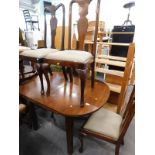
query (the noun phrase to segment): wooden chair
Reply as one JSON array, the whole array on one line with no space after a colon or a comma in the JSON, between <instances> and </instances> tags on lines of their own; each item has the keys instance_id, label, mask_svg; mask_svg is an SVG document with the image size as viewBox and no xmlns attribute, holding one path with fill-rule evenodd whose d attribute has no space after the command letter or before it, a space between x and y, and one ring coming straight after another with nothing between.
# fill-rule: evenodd
<instances>
[{"instance_id":1,"label":"wooden chair","mask_svg":"<svg viewBox=\"0 0 155 155\"><path fill-rule=\"evenodd\" d=\"M123 138L124 138L126 132L135 113L135 86L134 86L128 102L125 107L122 108L122 114L118 114L108 110L102 108L93 114L92 114L88 120L84 125L80 131L79 133L80 137L81 146L79 150L81 152L83 152L83 136L93 136L93 137L101 139L114 144L116 145L115 151L115 155L119 155L119 151L121 144L124 144Z\"/></svg>"},{"instance_id":2,"label":"wooden chair","mask_svg":"<svg viewBox=\"0 0 155 155\"><path fill-rule=\"evenodd\" d=\"M79 75L81 82L81 97L80 106L83 107L84 105L84 92L86 75L86 71L89 65L91 66L91 73L92 71L91 81L92 89L94 85L94 64L96 49L96 44L98 28L99 15L100 5L100 0L97 0L96 15L96 20L94 40L93 52L91 53L84 51L84 44L85 36L87 31L88 25L88 20L86 17L86 16L88 13L88 7L91 1L92 0L73 0L70 2L69 11L69 29L68 46L68 50L60 51L56 53L52 53L48 54L45 58L45 62L46 62L49 64L59 64L59 65L71 68L73 67L76 68L76 69L79 74ZM72 22L72 5L75 3L77 3L79 7L80 13L79 11L80 18L79 18L77 27L78 29L78 38L79 42L78 46L78 50L71 50L71 42ZM71 71L70 73L70 81L72 82L73 78L72 80ZM48 85L48 89L50 86L51 85Z\"/></svg>"},{"instance_id":3,"label":"wooden chair","mask_svg":"<svg viewBox=\"0 0 155 155\"><path fill-rule=\"evenodd\" d=\"M65 33L64 29L65 23L65 9L63 4L62 3L56 6L55 6L51 4L51 6L45 8L44 13L44 24L45 28L44 39L44 48L28 50L25 51L20 54L20 58L24 60L28 60L32 62L38 64L36 65L38 74L41 82L41 92L42 96L44 93L43 76L44 75L48 84L49 84L48 73L49 71L52 75L51 70L51 69L47 63L43 63L44 61L44 59L47 54L54 53L60 51L57 49L55 47L55 39L57 23L57 18L56 20L55 14L58 9L62 7L62 12L63 16L62 23L61 43L61 48L60 50L64 50L64 37ZM47 40L47 17L46 19L47 14L51 15L50 25L51 31L51 48L47 48L47 44L46 46ZM63 67L62 67L64 75L66 76L65 72ZM47 92L49 92L48 90ZM47 95L49 95L48 93Z\"/></svg>"},{"instance_id":4,"label":"wooden chair","mask_svg":"<svg viewBox=\"0 0 155 155\"><path fill-rule=\"evenodd\" d=\"M34 24L37 24L38 26L38 30L40 30L39 25L39 23L38 16L36 15L30 15L29 10L23 10L24 20L25 18L26 29L28 32L28 23L30 25L31 29L32 30L36 29L35 28ZM34 19L34 17L35 17L35 18Z\"/></svg>"},{"instance_id":5,"label":"wooden chair","mask_svg":"<svg viewBox=\"0 0 155 155\"><path fill-rule=\"evenodd\" d=\"M108 85L110 87L111 93L109 100L110 103L115 102L117 105L117 109L118 113L122 105L124 97L124 93L127 87L130 83L130 80L132 84L134 79L134 74L133 70L134 62L135 44L133 42L132 44L134 33L134 27L127 26L125 26L123 30L122 27L116 26L116 28L112 31L113 37L112 42L100 42L99 45L105 47L105 46L109 48L110 46L111 50L107 53L109 54L105 54L100 51L98 51L98 53L96 57L96 65L95 70L97 73L104 74L104 78L103 79ZM122 29L122 32L115 32L117 31L121 31ZM123 32L127 30L130 30L127 32Z\"/></svg>"}]
</instances>

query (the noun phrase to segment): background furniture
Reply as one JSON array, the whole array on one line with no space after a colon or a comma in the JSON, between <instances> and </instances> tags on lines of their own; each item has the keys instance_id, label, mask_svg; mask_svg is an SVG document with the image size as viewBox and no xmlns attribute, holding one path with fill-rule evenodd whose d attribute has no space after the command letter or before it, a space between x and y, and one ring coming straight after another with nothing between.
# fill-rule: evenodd
<instances>
[{"instance_id":1,"label":"background furniture","mask_svg":"<svg viewBox=\"0 0 155 155\"><path fill-rule=\"evenodd\" d=\"M19 92L22 97L29 101L32 101L34 104L39 106L45 109L59 114L65 117L66 134L67 138L67 150L69 155L73 154L73 132L74 118L77 118L85 116L90 114L94 112L103 106L106 102L109 96L110 92L109 87L105 84L101 82L95 82L94 89L91 88L90 80L86 80L85 102L86 102L85 106L82 108L79 107L80 97L79 93L80 89L78 86L80 82L77 76L74 80L72 84L65 82L62 73L53 73L53 76L50 77L51 83L51 95L49 96L44 96L40 95L40 88L39 79L40 78L36 77L28 81L22 85L20 85ZM103 90L101 91L97 92L99 91L97 90Z\"/></svg>"},{"instance_id":2,"label":"background furniture","mask_svg":"<svg viewBox=\"0 0 155 155\"><path fill-rule=\"evenodd\" d=\"M85 43L85 48L88 49L89 52L93 52L94 37L95 33L95 27L96 21L89 21L88 23L88 27L84 43ZM103 21L99 21L98 25L97 40L98 41L102 42L103 34L104 36L105 22ZM99 46L98 48L100 48Z\"/></svg>"},{"instance_id":3,"label":"background furniture","mask_svg":"<svg viewBox=\"0 0 155 155\"><path fill-rule=\"evenodd\" d=\"M112 77L105 78L105 80L104 80L108 85L110 88L111 92L114 92L118 94L117 98L115 98L115 102L117 105L117 111L119 114L120 109L123 104L124 100L124 95L128 85L129 85L131 75L134 62L134 59L135 47L134 43L128 44L123 43L119 44L111 43L107 43L108 45L123 46L129 46L127 58L110 56L104 55L98 55L98 57L96 59L96 63L111 65L122 67L124 67L124 71L119 71L116 69L112 69L106 68L103 66L97 67L94 69L98 72L104 73L105 74L112 75Z\"/></svg>"},{"instance_id":4,"label":"background furniture","mask_svg":"<svg viewBox=\"0 0 155 155\"><path fill-rule=\"evenodd\" d=\"M37 24L37 29L40 30L39 26L39 22L38 17L37 15L30 15L30 14L29 10L23 10L23 13L25 21L26 27L26 31L28 31L28 23L30 26L30 30L35 30L36 29L35 24Z\"/></svg>"},{"instance_id":5,"label":"background furniture","mask_svg":"<svg viewBox=\"0 0 155 155\"><path fill-rule=\"evenodd\" d=\"M120 103L120 97L122 92L123 95L123 90L125 90L128 84L133 83L134 83L134 49L129 52L129 48L131 44L133 41L135 26L133 25L131 26L114 26L114 28L110 35L112 39L111 39L107 42L99 42L98 45L99 46L103 48L98 48L95 64L96 65L95 70L99 79L104 81L109 85L111 92L110 98L109 99L109 103L114 103L113 106L118 108L118 104L116 103ZM135 46L134 44L131 46ZM124 87L125 89L121 89Z\"/></svg>"},{"instance_id":6,"label":"background furniture","mask_svg":"<svg viewBox=\"0 0 155 155\"><path fill-rule=\"evenodd\" d=\"M116 145L115 151L115 155L119 155L119 151L121 144L124 144L124 140L123 139L126 132L135 113L135 87L134 87L131 94L130 98L127 105L125 106L125 110L123 109L121 109L125 111L121 114L117 114L103 108L99 109L98 111L91 115L87 122L85 124L80 131L80 136L81 146L79 151L82 152L83 152L83 136L93 136L93 137L101 139L114 144Z\"/></svg>"},{"instance_id":7,"label":"background furniture","mask_svg":"<svg viewBox=\"0 0 155 155\"><path fill-rule=\"evenodd\" d=\"M128 25L129 22L131 26L132 25L132 21L128 18L130 18L130 9L135 6L135 2L129 2L123 5L125 6L122 7L129 9L129 12L126 20L125 20L123 25Z\"/></svg>"}]
</instances>

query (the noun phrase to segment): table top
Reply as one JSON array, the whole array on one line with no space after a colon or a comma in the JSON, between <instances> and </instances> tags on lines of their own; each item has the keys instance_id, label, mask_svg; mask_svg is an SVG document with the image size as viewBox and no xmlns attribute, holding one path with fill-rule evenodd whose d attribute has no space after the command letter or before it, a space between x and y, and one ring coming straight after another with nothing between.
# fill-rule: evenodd
<instances>
[{"instance_id":1,"label":"table top","mask_svg":"<svg viewBox=\"0 0 155 155\"><path fill-rule=\"evenodd\" d=\"M85 94L84 93L85 101L85 105L84 107L80 107L80 82L79 78L74 78L73 83L67 82L65 82L62 73L54 73L50 78L51 89L50 96L42 95L40 94L41 86L40 81L38 76L28 81L21 85L20 84L19 91L20 95L31 101L35 104L40 106L50 111L58 113L65 116L76 117L78 117L86 115L94 112L103 106L106 102L110 94L110 90L108 86L104 83L95 81L95 86L92 90L91 86L91 82L90 80L86 80ZM47 86L45 81L44 80L44 85L46 91Z\"/></svg>"}]
</instances>

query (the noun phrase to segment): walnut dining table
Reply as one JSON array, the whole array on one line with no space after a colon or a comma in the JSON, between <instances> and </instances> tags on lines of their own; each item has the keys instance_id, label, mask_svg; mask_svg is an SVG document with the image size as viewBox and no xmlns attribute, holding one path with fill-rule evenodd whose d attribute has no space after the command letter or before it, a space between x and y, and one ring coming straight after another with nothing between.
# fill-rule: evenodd
<instances>
[{"instance_id":1,"label":"walnut dining table","mask_svg":"<svg viewBox=\"0 0 155 155\"><path fill-rule=\"evenodd\" d=\"M84 107L80 107L80 81L78 77L74 78L73 82L72 83L68 82L65 81L62 73L55 73L50 77L51 89L50 94L49 96L43 95L41 95L40 88L41 86L40 81L38 76L26 81L19 86L19 94L28 101L32 102L33 104L41 107L52 112L54 112L64 116L65 118L66 133L67 145L67 151L69 155L73 154L73 129L74 119L79 117L83 117L87 115L91 114L99 109L105 104L108 99L110 94L110 90L108 86L104 83L103 82L95 81L95 83L94 88L91 88L91 82L90 80L86 80L85 93L84 92L85 105ZM45 88L46 90L47 86L45 83Z\"/></svg>"}]
</instances>

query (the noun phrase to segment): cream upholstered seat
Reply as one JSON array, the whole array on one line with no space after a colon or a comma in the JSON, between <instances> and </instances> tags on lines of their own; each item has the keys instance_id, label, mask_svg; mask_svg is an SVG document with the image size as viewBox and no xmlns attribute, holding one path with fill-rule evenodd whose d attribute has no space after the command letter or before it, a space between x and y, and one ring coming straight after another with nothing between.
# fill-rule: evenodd
<instances>
[{"instance_id":1,"label":"cream upholstered seat","mask_svg":"<svg viewBox=\"0 0 155 155\"><path fill-rule=\"evenodd\" d=\"M30 50L30 48L25 46L19 46L19 54L22 52L26 50Z\"/></svg>"},{"instance_id":2,"label":"cream upholstered seat","mask_svg":"<svg viewBox=\"0 0 155 155\"><path fill-rule=\"evenodd\" d=\"M59 52L58 51L57 49L47 48L40 48L42 49L30 50L26 50L19 55L27 57L35 58L39 59L40 58L44 58L47 54L55 52Z\"/></svg>"},{"instance_id":3,"label":"cream upholstered seat","mask_svg":"<svg viewBox=\"0 0 155 155\"><path fill-rule=\"evenodd\" d=\"M93 62L93 57L91 53L85 51L75 50L66 50L57 52L53 53L50 53L45 56L46 59L61 61L65 61L72 62L82 63L84 64Z\"/></svg>"},{"instance_id":4,"label":"cream upholstered seat","mask_svg":"<svg viewBox=\"0 0 155 155\"><path fill-rule=\"evenodd\" d=\"M105 109L103 108L100 109L100 110L95 113L91 116L86 124L85 123L84 129L89 129L87 130L95 132L106 135L109 137L116 139L118 139L120 132L120 128L122 121L122 117L120 115L113 112Z\"/></svg>"}]
</instances>

